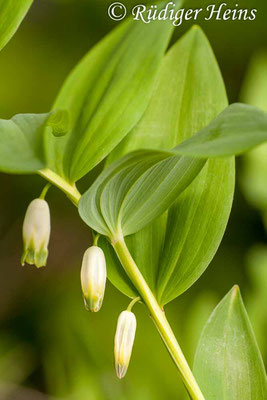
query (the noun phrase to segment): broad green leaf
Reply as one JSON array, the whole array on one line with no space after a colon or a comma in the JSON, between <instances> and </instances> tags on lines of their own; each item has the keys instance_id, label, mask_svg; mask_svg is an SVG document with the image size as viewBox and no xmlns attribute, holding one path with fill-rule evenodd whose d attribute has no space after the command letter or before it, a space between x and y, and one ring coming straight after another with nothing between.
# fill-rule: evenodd
<instances>
[{"instance_id":1,"label":"broad green leaf","mask_svg":"<svg viewBox=\"0 0 267 400\"><path fill-rule=\"evenodd\" d=\"M176 199L196 177L206 162L200 163L196 160L178 156L172 156L158 162L158 156L150 162L150 158L146 157L139 163L123 170L111 179L105 186L101 194L100 205L102 214L110 228L111 232L115 235L121 231L124 237L137 232L150 223L157 217L167 210Z\"/></svg>"},{"instance_id":2,"label":"broad green leaf","mask_svg":"<svg viewBox=\"0 0 267 400\"><path fill-rule=\"evenodd\" d=\"M198 133L176 147L175 151L180 154L192 157L213 157L237 155L250 149L255 146L267 141L267 113L255 107L237 103L229 106L216 118L207 126Z\"/></svg>"},{"instance_id":3,"label":"broad green leaf","mask_svg":"<svg viewBox=\"0 0 267 400\"><path fill-rule=\"evenodd\" d=\"M70 75L63 86L55 103L55 108L69 109L71 122L71 129L68 136L58 139L47 135L47 157L51 169L63 176L69 181L74 182L81 178L107 156L110 152L130 131L142 116L150 100L156 76L173 28L170 22L155 21L147 25L142 22L127 20L94 47L78 65Z\"/></svg>"},{"instance_id":4,"label":"broad green leaf","mask_svg":"<svg viewBox=\"0 0 267 400\"><path fill-rule=\"evenodd\" d=\"M162 305L168 302L189 288L204 271L214 256L222 238L228 219L232 202L234 186L234 159L209 160L199 175L177 200L167 213L153 223L137 233L126 238L126 242L135 261L148 283ZM110 162L133 150L140 148L171 148L193 135L203 128L227 106L227 101L223 81L210 45L202 32L199 28L193 28L172 47L164 58L152 100L141 121L113 152L109 158ZM108 261L109 279L119 289L126 293L125 286L127 279L122 284L122 274L116 273L122 269L118 260L114 257ZM132 291L129 286L128 296L132 296Z\"/></svg>"},{"instance_id":5,"label":"broad green leaf","mask_svg":"<svg viewBox=\"0 0 267 400\"><path fill-rule=\"evenodd\" d=\"M265 400L267 397L267 381L263 363L250 322L243 303L239 289L236 285L224 298L215 309L203 330L198 346L195 358L194 367L194 373L206 400Z\"/></svg>"},{"instance_id":6,"label":"broad green leaf","mask_svg":"<svg viewBox=\"0 0 267 400\"><path fill-rule=\"evenodd\" d=\"M12 37L18 28L24 17L32 4L33 0L0 0L0 22L1 20L0 29L0 51Z\"/></svg>"},{"instance_id":7,"label":"broad green leaf","mask_svg":"<svg viewBox=\"0 0 267 400\"><path fill-rule=\"evenodd\" d=\"M109 168L102 172L91 187L83 195L79 203L79 212L82 219L92 228L98 232L109 237L117 231L116 227L112 229L112 224L103 217L101 206L101 198L103 190L108 183L116 176L118 180L115 190L112 189L112 194L116 197L120 183L120 177L124 172L126 177L125 182L125 186L122 185L122 192L117 194L119 195L118 199L114 199L114 203L110 204L111 210L115 212L121 205L120 196L123 200L123 196L127 190L131 185L145 170L158 161L172 155L171 153L166 152L144 151L137 152L134 152L113 163ZM131 180L127 181L127 171L132 172Z\"/></svg>"},{"instance_id":8,"label":"broad green leaf","mask_svg":"<svg viewBox=\"0 0 267 400\"><path fill-rule=\"evenodd\" d=\"M249 202L250 202L262 211L267 211L267 187L266 183L267 179L267 142L244 155L244 161L242 166L241 183L245 194ZM249 68L243 87L241 95L241 101L261 108L267 112L267 53L258 53L253 59Z\"/></svg>"},{"instance_id":9,"label":"broad green leaf","mask_svg":"<svg viewBox=\"0 0 267 400\"><path fill-rule=\"evenodd\" d=\"M90 227L114 240L121 235L126 236L138 231L166 211L177 197L193 180L202 168L205 162L178 156L170 152L148 150L131 153L112 165L102 173L93 185L82 197L79 203L79 211L82 218Z\"/></svg>"},{"instance_id":10,"label":"broad green leaf","mask_svg":"<svg viewBox=\"0 0 267 400\"><path fill-rule=\"evenodd\" d=\"M59 110L44 114L19 114L8 120L0 120L0 171L10 173L32 173L46 167L44 148L44 127L49 126L52 133L56 136L65 134L68 127L66 111Z\"/></svg>"},{"instance_id":11,"label":"broad green leaf","mask_svg":"<svg viewBox=\"0 0 267 400\"><path fill-rule=\"evenodd\" d=\"M105 185L102 189L100 199L100 206L101 212L108 226L112 236L117 236L121 231L125 237L127 235L122 224L123 212L123 207L128 198L129 194L134 190L139 181L143 181L143 176L149 171L153 170L158 165L162 165L161 161L173 156L168 153L155 151L143 151L135 152L126 156L125 159L131 161L121 165L123 166L118 170L116 174L108 179ZM147 196L141 195L143 196L139 199L138 204L147 200ZM86 197L83 201L87 202Z\"/></svg>"}]
</instances>

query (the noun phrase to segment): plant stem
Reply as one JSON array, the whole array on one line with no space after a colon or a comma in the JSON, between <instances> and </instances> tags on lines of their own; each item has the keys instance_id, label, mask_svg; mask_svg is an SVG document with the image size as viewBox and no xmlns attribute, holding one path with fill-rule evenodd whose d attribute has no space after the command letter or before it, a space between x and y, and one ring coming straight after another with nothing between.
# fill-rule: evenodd
<instances>
[{"instance_id":1,"label":"plant stem","mask_svg":"<svg viewBox=\"0 0 267 400\"><path fill-rule=\"evenodd\" d=\"M72 185L69 183L64 179L51 170L49 169L38 170L39 175L40 175L56 186L62 190L73 203L77 206L81 195L74 184Z\"/></svg>"},{"instance_id":2,"label":"plant stem","mask_svg":"<svg viewBox=\"0 0 267 400\"><path fill-rule=\"evenodd\" d=\"M183 381L192 400L205 400L203 395L191 371L167 319L164 312L161 308L138 268L135 263L123 239L116 240L112 244L127 274L135 286L149 310L156 326L173 360L181 373Z\"/></svg>"},{"instance_id":3,"label":"plant stem","mask_svg":"<svg viewBox=\"0 0 267 400\"><path fill-rule=\"evenodd\" d=\"M131 311L134 305L142 299L138 296L139 297L134 298L129 304L127 308L127 311Z\"/></svg>"},{"instance_id":4,"label":"plant stem","mask_svg":"<svg viewBox=\"0 0 267 400\"><path fill-rule=\"evenodd\" d=\"M148 308L155 324L161 336L163 341L173 360L181 374L185 386L192 400L205 400L180 347L166 317L163 309L161 308L137 266L134 261L123 238L112 240L112 244L124 269L138 291L142 299ZM58 175L49 169L39 170L40 175L45 178L63 191L72 202L77 206L81 195L75 186L70 184ZM136 302L137 298L133 301Z\"/></svg>"},{"instance_id":5,"label":"plant stem","mask_svg":"<svg viewBox=\"0 0 267 400\"><path fill-rule=\"evenodd\" d=\"M98 241L100 236L100 234L96 234L93 239L93 245L96 246L98 245Z\"/></svg>"},{"instance_id":6,"label":"plant stem","mask_svg":"<svg viewBox=\"0 0 267 400\"><path fill-rule=\"evenodd\" d=\"M39 197L39 199L43 199L44 200L50 187L51 187L51 185L49 182L43 189Z\"/></svg>"}]
</instances>

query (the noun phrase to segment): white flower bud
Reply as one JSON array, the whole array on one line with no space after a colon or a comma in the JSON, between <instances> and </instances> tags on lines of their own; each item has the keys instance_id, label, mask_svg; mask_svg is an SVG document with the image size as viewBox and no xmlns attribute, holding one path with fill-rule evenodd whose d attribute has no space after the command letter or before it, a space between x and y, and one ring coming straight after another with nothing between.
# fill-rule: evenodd
<instances>
[{"instance_id":1,"label":"white flower bud","mask_svg":"<svg viewBox=\"0 0 267 400\"><path fill-rule=\"evenodd\" d=\"M114 345L115 367L118 378L123 378L126 374L130 360L134 341L136 329L136 318L134 314L130 311L123 311L120 315L118 320L116 332L115 337Z\"/></svg>"},{"instance_id":2,"label":"white flower bud","mask_svg":"<svg viewBox=\"0 0 267 400\"><path fill-rule=\"evenodd\" d=\"M81 272L81 283L84 300L86 309L94 312L98 312L102 305L105 291L106 279L107 276L106 267L105 255L101 248L97 246L92 246L85 251L83 258Z\"/></svg>"},{"instance_id":3,"label":"white flower bud","mask_svg":"<svg viewBox=\"0 0 267 400\"><path fill-rule=\"evenodd\" d=\"M48 249L47 249L50 236L50 213L48 203L44 200L39 198L32 201L28 207L25 217L23 225L23 241L24 245L23 254L21 260L23 266L25 262L29 264L35 264L38 268L46 265L47 258L48 254Z\"/></svg>"}]
</instances>

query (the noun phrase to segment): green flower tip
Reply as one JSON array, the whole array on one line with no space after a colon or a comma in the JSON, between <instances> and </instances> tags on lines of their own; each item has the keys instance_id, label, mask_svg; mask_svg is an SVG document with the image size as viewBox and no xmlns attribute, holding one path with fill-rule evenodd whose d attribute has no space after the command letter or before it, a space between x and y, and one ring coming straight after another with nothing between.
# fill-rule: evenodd
<instances>
[{"instance_id":1,"label":"green flower tip","mask_svg":"<svg viewBox=\"0 0 267 400\"><path fill-rule=\"evenodd\" d=\"M21 264L23 267L26 263L30 265L34 265L38 268L40 268L46 266L48 255L48 250L45 248L41 249L38 251L36 251L32 248L27 248L29 249L24 249L21 259Z\"/></svg>"}]
</instances>

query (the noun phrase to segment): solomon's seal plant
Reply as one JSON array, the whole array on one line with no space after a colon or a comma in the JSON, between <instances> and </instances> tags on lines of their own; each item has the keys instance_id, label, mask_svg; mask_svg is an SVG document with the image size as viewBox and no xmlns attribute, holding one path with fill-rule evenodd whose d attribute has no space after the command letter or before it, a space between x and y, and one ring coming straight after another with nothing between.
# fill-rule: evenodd
<instances>
[{"instance_id":1,"label":"solomon's seal plant","mask_svg":"<svg viewBox=\"0 0 267 400\"><path fill-rule=\"evenodd\" d=\"M256 107L240 104L228 105L224 84L218 66L207 38L198 27L194 27L166 52L173 28L170 22L156 21L148 24L127 20L107 36L90 51L69 76L59 94L50 113L17 115L10 120L0 120L0 170L9 173L37 173L65 193L78 210L80 216L93 232L95 245L86 251L82 264L81 281L86 307L97 312L103 300L107 265L108 279L125 295L146 306L166 347L179 371L189 395L193 400L263 400L267 398L266 376L262 360L238 288L234 287L215 310L202 333L192 373L163 310L166 304L187 290L203 273L217 251L227 224L233 199L235 174L234 156L267 141L267 114ZM25 260L40 266L46 263L44 252L48 241L48 211L36 220L39 210L31 205L25 220ZM119 378L125 375L131 355L136 325L131 303L128 310L123 312L119 318L115 341L115 363ZM105 167L92 185L81 196L76 183L105 158ZM18 19L9 9L10 27Z\"/></svg>"},{"instance_id":2,"label":"solomon's seal plant","mask_svg":"<svg viewBox=\"0 0 267 400\"><path fill-rule=\"evenodd\" d=\"M98 312L101 308L104 296L106 281L106 265L105 256L103 251L100 247L96 246L92 246L86 250L83 257L81 272L81 283L85 306L89 310L93 312Z\"/></svg>"},{"instance_id":3,"label":"solomon's seal plant","mask_svg":"<svg viewBox=\"0 0 267 400\"><path fill-rule=\"evenodd\" d=\"M22 257L21 261L23 266L26 261L29 264L35 264L38 268L46 265L47 258L48 254L48 246L50 235L50 216L49 207L47 203L44 199L34 199L30 204L27 210L24 221L23 226L23 234L24 248Z\"/></svg>"},{"instance_id":4,"label":"solomon's seal plant","mask_svg":"<svg viewBox=\"0 0 267 400\"><path fill-rule=\"evenodd\" d=\"M123 378L126 374L129 364L133 347L136 329L136 318L134 313L130 311L130 308L121 313L118 319L117 326L114 343L114 353L116 373L119 379ZM135 298L133 301L135 302Z\"/></svg>"}]
</instances>

